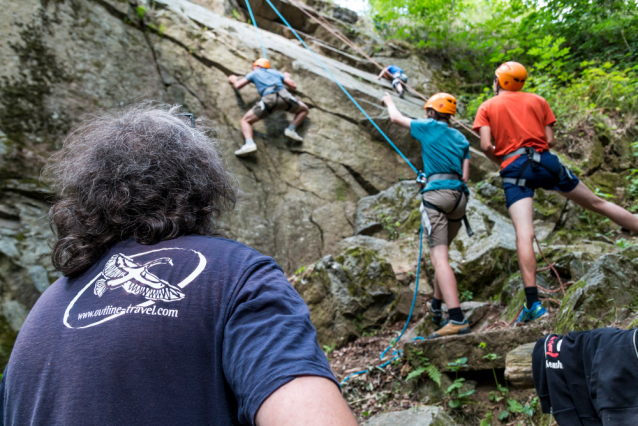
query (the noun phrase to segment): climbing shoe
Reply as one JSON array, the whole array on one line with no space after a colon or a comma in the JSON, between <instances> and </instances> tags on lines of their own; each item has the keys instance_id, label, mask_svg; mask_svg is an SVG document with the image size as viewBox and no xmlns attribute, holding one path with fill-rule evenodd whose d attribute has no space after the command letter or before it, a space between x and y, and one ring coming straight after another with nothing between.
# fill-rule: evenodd
<instances>
[{"instance_id":1,"label":"climbing shoe","mask_svg":"<svg viewBox=\"0 0 638 426\"><path fill-rule=\"evenodd\" d=\"M242 157L248 155L257 151L257 147L255 143L251 143L247 143L243 145L240 149L235 151L235 155L239 157Z\"/></svg>"},{"instance_id":2,"label":"climbing shoe","mask_svg":"<svg viewBox=\"0 0 638 426\"><path fill-rule=\"evenodd\" d=\"M435 325L440 326L443 319L442 314L442 310L440 309L437 310L432 308L432 302L428 300L427 305L427 309L430 314L431 320Z\"/></svg>"},{"instance_id":3,"label":"climbing shoe","mask_svg":"<svg viewBox=\"0 0 638 426\"><path fill-rule=\"evenodd\" d=\"M517 323L521 322L526 323L536 319L546 314L547 313L546 309L542 306L540 301L536 301L529 310L524 303L523 309L517 319Z\"/></svg>"},{"instance_id":4,"label":"climbing shoe","mask_svg":"<svg viewBox=\"0 0 638 426\"><path fill-rule=\"evenodd\" d=\"M453 320L449 320L446 325L434 333L428 336L428 339L433 339L441 337L456 335L463 335L471 333L471 330L467 319L464 319L461 323Z\"/></svg>"},{"instance_id":5,"label":"climbing shoe","mask_svg":"<svg viewBox=\"0 0 638 426\"><path fill-rule=\"evenodd\" d=\"M299 142L303 142L303 139L296 131L289 128L286 128L284 132L284 135L289 138L295 141Z\"/></svg>"}]
</instances>

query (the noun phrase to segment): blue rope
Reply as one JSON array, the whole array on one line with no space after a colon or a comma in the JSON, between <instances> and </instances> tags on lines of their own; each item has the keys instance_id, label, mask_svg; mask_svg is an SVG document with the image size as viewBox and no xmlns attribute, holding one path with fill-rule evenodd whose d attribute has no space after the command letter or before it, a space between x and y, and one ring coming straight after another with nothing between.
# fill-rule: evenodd
<instances>
[{"instance_id":1,"label":"blue rope","mask_svg":"<svg viewBox=\"0 0 638 426\"><path fill-rule=\"evenodd\" d=\"M399 342L399 341L405 332L411 319L417 299L419 280L420 266L422 254L423 242L422 235L423 237L423 225L421 224L419 236L419 254L417 266L415 290L411 307L410 312L403 329L399 336L395 340L395 342L386 348L382 353L380 357L383 360L387 351ZM392 354L393 358L377 367L379 368L383 368L388 365L393 361L401 357L402 353L402 350L393 350ZM366 369L351 374L342 380L339 385L342 385L350 379L355 376L367 373L370 369ZM412 341L419 340L426 340L422 337L417 337Z\"/></svg>"},{"instance_id":2,"label":"blue rope","mask_svg":"<svg viewBox=\"0 0 638 426\"><path fill-rule=\"evenodd\" d=\"M272 3L270 0L266 0L266 1L284 23L292 32L295 36L313 56L315 60L319 63L339 87L373 125L386 140L412 169L418 175L418 171L413 165L398 148L380 128L375 122L351 95L340 83L320 59L309 47ZM245 1L248 5L248 0Z\"/></svg>"},{"instance_id":3,"label":"blue rope","mask_svg":"<svg viewBox=\"0 0 638 426\"><path fill-rule=\"evenodd\" d=\"M248 10L258 38L260 44L262 49L263 55L264 58L267 59L267 56L266 49L260 35L258 27L254 16L250 5L249 0L245 0L246 5Z\"/></svg>"}]
</instances>

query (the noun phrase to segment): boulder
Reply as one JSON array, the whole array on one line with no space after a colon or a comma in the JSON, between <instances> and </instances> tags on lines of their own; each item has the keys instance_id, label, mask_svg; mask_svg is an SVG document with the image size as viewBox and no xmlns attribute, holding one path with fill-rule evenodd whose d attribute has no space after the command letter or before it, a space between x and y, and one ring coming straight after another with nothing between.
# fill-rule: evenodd
<instances>
[{"instance_id":1,"label":"boulder","mask_svg":"<svg viewBox=\"0 0 638 426\"><path fill-rule=\"evenodd\" d=\"M417 406L407 410L384 413L373 416L362 424L366 426L454 426L458 424L440 407L428 406Z\"/></svg>"},{"instance_id":2,"label":"boulder","mask_svg":"<svg viewBox=\"0 0 638 426\"><path fill-rule=\"evenodd\" d=\"M414 367L419 365L419 352L441 371L448 371L448 364L463 356L468 358L469 371L489 370L493 367L490 361L483 358L488 352L497 354L499 358L493 361L493 366L498 369L505 368L505 355L522 344L534 342L543 335L541 329L533 326L524 326L458 336L443 337L435 339L405 343L403 347L406 358ZM485 349L478 347L482 343L487 344Z\"/></svg>"},{"instance_id":3,"label":"boulder","mask_svg":"<svg viewBox=\"0 0 638 426\"><path fill-rule=\"evenodd\" d=\"M505 378L513 385L518 388L533 388L534 386L532 366L532 354L536 342L526 344L522 345L507 353L505 361Z\"/></svg>"},{"instance_id":4,"label":"boulder","mask_svg":"<svg viewBox=\"0 0 638 426\"><path fill-rule=\"evenodd\" d=\"M385 230L385 234L392 239L396 238L400 226L409 219L412 213L418 210L421 198L416 184L412 181L403 181L375 195L362 198L357 202L357 210L355 222L355 235L373 235L381 232Z\"/></svg>"},{"instance_id":5,"label":"boulder","mask_svg":"<svg viewBox=\"0 0 638 426\"><path fill-rule=\"evenodd\" d=\"M617 320L624 320L630 313L638 310L638 262L629 260L626 256L614 254L607 254L600 257L583 277L574 285L570 287L561 305L555 324L556 333L564 334L570 331L589 330L606 326Z\"/></svg>"},{"instance_id":6,"label":"boulder","mask_svg":"<svg viewBox=\"0 0 638 426\"><path fill-rule=\"evenodd\" d=\"M311 320L317 330L318 340L321 345L334 345L340 347L357 337L364 331L378 328L389 318L407 318L411 301L411 293L408 288L400 285L397 281L390 264L382 259L373 250L358 247L347 249L335 257L330 254L308 268L302 268L290 280L309 307Z\"/></svg>"},{"instance_id":7,"label":"boulder","mask_svg":"<svg viewBox=\"0 0 638 426\"><path fill-rule=\"evenodd\" d=\"M341 251L351 248L359 247L375 251L379 257L389 262L396 277L399 282L405 285L409 285L412 291L414 291L418 253L418 235L411 234L399 239L390 241L378 238L361 235L350 237L343 240L337 245L337 250ZM420 295L429 297L433 295L433 289L429 281L427 272L422 264L418 290Z\"/></svg>"}]
</instances>

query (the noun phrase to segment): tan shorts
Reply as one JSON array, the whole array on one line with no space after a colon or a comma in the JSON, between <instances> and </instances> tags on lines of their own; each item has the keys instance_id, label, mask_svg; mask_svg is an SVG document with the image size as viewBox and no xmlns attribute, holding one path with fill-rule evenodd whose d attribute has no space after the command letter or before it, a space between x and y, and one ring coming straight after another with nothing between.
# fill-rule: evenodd
<instances>
[{"instance_id":1,"label":"tan shorts","mask_svg":"<svg viewBox=\"0 0 638 426\"><path fill-rule=\"evenodd\" d=\"M428 191L423 194L423 200L435 205L448 214L445 214L432 208L424 207L422 214L427 214L432 228L432 232L428 235L426 230L424 230L428 246L432 247L440 245L449 245L456 236L463 223L461 220L465 214L468 199L466 193L462 191L443 189L445 190ZM458 197L462 197L460 201Z\"/></svg>"},{"instance_id":2,"label":"tan shorts","mask_svg":"<svg viewBox=\"0 0 638 426\"><path fill-rule=\"evenodd\" d=\"M299 110L299 101L286 89L282 89L277 92L265 95L258 103L253 106L252 111L259 118L263 118L273 112L282 110L295 113Z\"/></svg>"}]
</instances>

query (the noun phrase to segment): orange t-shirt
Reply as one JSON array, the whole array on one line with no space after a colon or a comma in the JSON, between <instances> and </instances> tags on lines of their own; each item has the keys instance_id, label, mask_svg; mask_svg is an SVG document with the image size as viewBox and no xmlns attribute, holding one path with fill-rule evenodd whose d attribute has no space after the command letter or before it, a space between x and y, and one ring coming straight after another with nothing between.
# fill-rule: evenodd
<instances>
[{"instance_id":1,"label":"orange t-shirt","mask_svg":"<svg viewBox=\"0 0 638 426\"><path fill-rule=\"evenodd\" d=\"M540 152L549 150L545 127L557 121L549 105L545 99L535 94L523 92L501 92L500 94L484 102L479 108L472 128L477 132L481 127L489 126L495 141L495 155L501 157L523 147L532 147ZM518 157L514 157L502 162L501 170L512 162Z\"/></svg>"}]
</instances>

